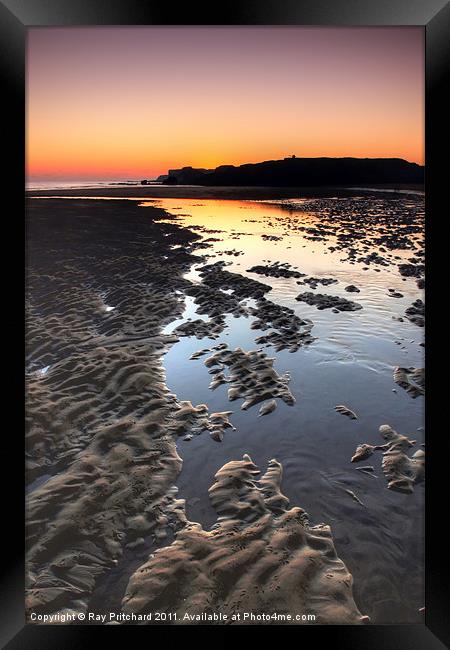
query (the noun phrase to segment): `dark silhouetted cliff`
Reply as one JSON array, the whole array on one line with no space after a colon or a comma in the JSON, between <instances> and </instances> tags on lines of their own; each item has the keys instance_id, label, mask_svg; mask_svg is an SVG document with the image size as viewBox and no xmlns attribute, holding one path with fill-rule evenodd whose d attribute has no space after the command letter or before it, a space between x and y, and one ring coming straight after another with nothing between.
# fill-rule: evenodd
<instances>
[{"instance_id":1,"label":"dark silhouetted cliff","mask_svg":"<svg viewBox=\"0 0 450 650\"><path fill-rule=\"evenodd\" d=\"M195 169L191 167L185 167L180 170L169 170L168 180L173 183L214 186L243 186L302 187L373 184L422 184L424 180L424 167L401 159L393 158L366 159L356 158L292 158L238 166L224 165L213 170Z\"/></svg>"},{"instance_id":2,"label":"dark silhouetted cliff","mask_svg":"<svg viewBox=\"0 0 450 650\"><path fill-rule=\"evenodd\" d=\"M180 169L173 169L168 171L168 176L161 181L165 184L181 184L185 185L190 184L200 184L197 180L207 174L214 172L214 170L202 169L203 168L197 169L188 166Z\"/></svg>"}]
</instances>

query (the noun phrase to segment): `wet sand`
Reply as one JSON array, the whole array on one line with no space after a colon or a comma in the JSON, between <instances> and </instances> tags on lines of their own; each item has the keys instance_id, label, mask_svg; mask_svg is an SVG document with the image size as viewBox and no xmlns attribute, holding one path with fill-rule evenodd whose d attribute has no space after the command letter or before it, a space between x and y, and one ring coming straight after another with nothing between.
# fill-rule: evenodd
<instances>
[{"instance_id":1,"label":"wet sand","mask_svg":"<svg viewBox=\"0 0 450 650\"><path fill-rule=\"evenodd\" d=\"M97 611L106 605L125 612L176 611L181 618L188 601L191 612L226 610L229 614L244 606L254 611L298 611L316 614L318 623L367 623L365 591L375 583L354 585L359 598L354 602L351 574L333 540L327 513L338 519L352 500L355 507L366 508L349 482L336 477L345 488L338 497L324 485L323 524L310 524L299 500L288 510L288 500L281 492L282 465L273 457L258 465L269 470L259 479L259 468L241 452L253 443L242 435L239 410L250 411L255 435L266 428L278 432L286 408L293 409L296 394L288 375L275 371L272 359L258 347L237 349L220 339L229 327L228 319L250 319L256 335L255 343L282 354L309 348L315 339L314 318L299 318L290 307L279 305L267 296L267 277L325 289L319 278L282 266L282 271L263 263L251 278L222 263L207 263L212 247L222 236L212 228L190 226L156 206L139 207L137 201L45 200L28 201L27 390L27 476L30 484L27 505L27 610L40 612ZM193 386L190 395L174 394L165 372L167 354L180 341L207 338L191 351L189 364L201 363L210 377L209 391L227 389L229 407L210 398L191 401L199 392ZM201 521L177 491L187 445L210 445L228 450L228 439L235 449L232 455L215 452L214 470L198 474L189 460L188 477L212 504L210 523ZM405 473L413 471L412 483L422 481L420 462L409 460L395 435L382 465L388 481L409 481ZM392 259L369 255L369 242L360 241L356 252L353 236L344 236L337 244L352 264L361 254L370 266L397 263ZM407 386L420 383L420 372L398 373L397 380L408 400L413 396ZM324 219L322 230L305 234L312 238L329 238L330 220ZM194 300L199 318L184 318L185 300ZM385 222L374 235L390 250ZM423 278L418 259L408 283ZM375 546L372 540L366 546L368 565ZM227 259L241 252L226 249L222 252ZM190 277L190 268L199 267L197 281ZM342 295L336 306L347 304ZM409 221L404 226L415 234Z\"/></svg>"},{"instance_id":2,"label":"wet sand","mask_svg":"<svg viewBox=\"0 0 450 650\"><path fill-rule=\"evenodd\" d=\"M177 519L176 499L169 492L181 467L172 436L192 415L166 389L160 354L175 338L161 335L161 326L181 310L177 294L183 285L182 274L192 260L189 248L197 238L195 234L153 220L165 214L155 208L152 220L140 214L136 205L128 203L32 202L27 211L28 262L27 275L27 425L26 444L28 481L36 483L43 474L48 478L27 495L27 609L37 612L51 612L68 609L84 610L97 578L116 564L124 548L143 536L162 534L170 520ZM170 253L172 274L165 273L163 265Z\"/></svg>"},{"instance_id":3,"label":"wet sand","mask_svg":"<svg viewBox=\"0 0 450 650\"><path fill-rule=\"evenodd\" d=\"M35 197L64 196L71 196L119 198L187 198L210 199L255 200L323 196L349 196L360 195L361 191L369 193L374 190L378 192L385 190L389 193L396 192L416 193L423 194L423 185L374 185L368 188L320 187L224 187L189 186L145 185L132 185L112 186L106 185L95 188L75 188L36 190L29 190L26 195Z\"/></svg>"}]
</instances>

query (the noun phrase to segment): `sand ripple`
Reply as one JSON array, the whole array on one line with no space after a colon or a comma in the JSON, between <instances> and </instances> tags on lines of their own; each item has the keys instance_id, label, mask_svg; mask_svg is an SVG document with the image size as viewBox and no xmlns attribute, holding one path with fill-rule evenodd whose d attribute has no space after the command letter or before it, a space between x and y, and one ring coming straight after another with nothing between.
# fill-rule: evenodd
<instances>
[{"instance_id":1,"label":"sand ripple","mask_svg":"<svg viewBox=\"0 0 450 650\"><path fill-rule=\"evenodd\" d=\"M341 560L337 557L329 526L323 525L309 527L307 514L299 507L288 509L288 499L279 491L283 467L275 460L271 460L264 475L258 480L260 471L247 454L241 460L227 463L215 474L216 481L209 491L210 500L218 515L217 523L207 532L198 523L190 523L180 531L172 545L157 550L131 577L123 601L123 609L126 613L173 612L182 623L186 612L192 615L219 611L230 616L239 612L315 614L317 623L339 623L356 624L369 621L358 610L352 597L352 577Z\"/></svg>"}]
</instances>

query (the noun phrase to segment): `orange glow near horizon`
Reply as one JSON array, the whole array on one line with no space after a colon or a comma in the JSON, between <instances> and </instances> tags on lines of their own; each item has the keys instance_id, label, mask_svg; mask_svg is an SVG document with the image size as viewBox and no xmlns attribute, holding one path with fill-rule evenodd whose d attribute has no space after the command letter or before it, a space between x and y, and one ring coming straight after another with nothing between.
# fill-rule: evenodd
<instances>
[{"instance_id":1,"label":"orange glow near horizon","mask_svg":"<svg viewBox=\"0 0 450 650\"><path fill-rule=\"evenodd\" d=\"M151 178L181 166L212 167L282 158L294 154L300 157L396 157L424 164L424 111L423 28L118 28L30 28L28 36L27 80L27 177L36 180L128 179Z\"/></svg>"}]
</instances>

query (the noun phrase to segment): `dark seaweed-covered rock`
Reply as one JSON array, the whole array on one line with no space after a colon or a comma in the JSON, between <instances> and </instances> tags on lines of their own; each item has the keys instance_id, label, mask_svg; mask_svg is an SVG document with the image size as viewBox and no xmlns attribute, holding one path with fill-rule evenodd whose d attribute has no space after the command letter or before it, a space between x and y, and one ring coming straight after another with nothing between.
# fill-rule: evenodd
<instances>
[{"instance_id":1,"label":"dark seaweed-covered rock","mask_svg":"<svg viewBox=\"0 0 450 650\"><path fill-rule=\"evenodd\" d=\"M283 237L279 236L265 234L262 234L261 237L263 240L268 241L281 241Z\"/></svg>"},{"instance_id":2,"label":"dark seaweed-covered rock","mask_svg":"<svg viewBox=\"0 0 450 650\"><path fill-rule=\"evenodd\" d=\"M338 311L355 311L363 308L361 305L353 302L341 297L322 294L315 294L311 292L305 292L297 296L295 300L305 302L308 304L316 306L318 310L330 309L334 309Z\"/></svg>"},{"instance_id":3,"label":"dark seaweed-covered rock","mask_svg":"<svg viewBox=\"0 0 450 650\"><path fill-rule=\"evenodd\" d=\"M404 295L394 289L390 288L387 290L389 291L388 296L391 297L398 298L402 298L403 296Z\"/></svg>"},{"instance_id":4,"label":"dark seaweed-covered rock","mask_svg":"<svg viewBox=\"0 0 450 650\"><path fill-rule=\"evenodd\" d=\"M203 266L199 271L204 284L210 287L223 290L231 290L234 296L241 298L260 298L266 293L271 290L270 286L239 274L230 272L225 269L226 262L221 261L215 263Z\"/></svg>"},{"instance_id":5,"label":"dark seaweed-covered rock","mask_svg":"<svg viewBox=\"0 0 450 650\"><path fill-rule=\"evenodd\" d=\"M419 278L423 276L424 272L424 264L409 264L405 263L398 266L399 272L402 276L407 277L414 277Z\"/></svg>"},{"instance_id":6,"label":"dark seaweed-covered rock","mask_svg":"<svg viewBox=\"0 0 450 650\"><path fill-rule=\"evenodd\" d=\"M195 336L199 339L206 337L215 339L223 330L225 326L225 318L222 316L218 316L213 319L209 320L198 319L194 320L189 320L174 329L173 334L180 336Z\"/></svg>"},{"instance_id":7,"label":"dark seaweed-covered rock","mask_svg":"<svg viewBox=\"0 0 450 650\"><path fill-rule=\"evenodd\" d=\"M323 284L321 285L327 286L331 284L337 283L337 280L333 278L325 278L309 277L298 283L299 284L308 284L312 289L316 289L318 285L319 284Z\"/></svg>"},{"instance_id":8,"label":"dark seaweed-covered rock","mask_svg":"<svg viewBox=\"0 0 450 650\"><path fill-rule=\"evenodd\" d=\"M256 265L246 270L249 272L255 273L269 277L298 278L305 276L305 274L298 271L292 269L288 263L283 263L276 262L269 265Z\"/></svg>"},{"instance_id":9,"label":"dark seaweed-covered rock","mask_svg":"<svg viewBox=\"0 0 450 650\"><path fill-rule=\"evenodd\" d=\"M417 300L413 302L411 306L405 310L405 314L410 321L419 326L423 327L425 323L425 305L421 299L417 299Z\"/></svg>"},{"instance_id":10,"label":"dark seaweed-covered rock","mask_svg":"<svg viewBox=\"0 0 450 650\"><path fill-rule=\"evenodd\" d=\"M358 258L358 262L368 264L377 264L383 266L388 266L389 262L384 257L380 255L375 251L367 255Z\"/></svg>"}]
</instances>

